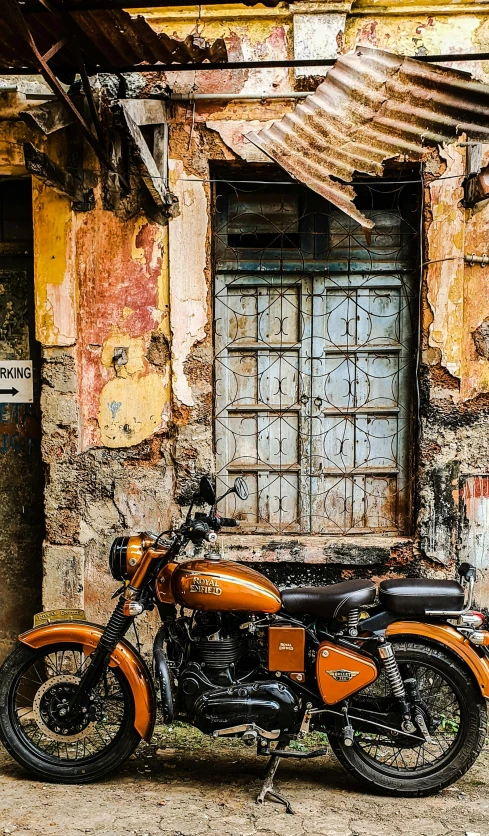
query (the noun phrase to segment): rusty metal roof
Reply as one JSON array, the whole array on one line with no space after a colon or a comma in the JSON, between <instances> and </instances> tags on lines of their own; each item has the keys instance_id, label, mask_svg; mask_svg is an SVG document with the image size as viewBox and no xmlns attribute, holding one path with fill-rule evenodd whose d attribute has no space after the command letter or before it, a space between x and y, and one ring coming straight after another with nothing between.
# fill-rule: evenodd
<instances>
[{"instance_id":1,"label":"rusty metal roof","mask_svg":"<svg viewBox=\"0 0 489 836\"><path fill-rule=\"evenodd\" d=\"M452 141L465 131L468 138L489 141L489 86L473 80L469 74L425 63L372 48L358 47L352 53L339 57L322 84L290 113L267 129L247 134L247 138L297 179L303 182L354 218L365 228L374 225L354 206L355 190L350 183L354 174L382 175L384 161L404 155L411 161L421 160L426 148Z\"/></svg>"},{"instance_id":2,"label":"rusty metal roof","mask_svg":"<svg viewBox=\"0 0 489 836\"><path fill-rule=\"evenodd\" d=\"M209 44L202 39L190 36L183 41L176 40L163 33L155 32L142 15L132 15L122 10L97 10L93 11L70 11L69 15L77 31L77 37L89 73L94 72L100 66L106 70L132 67L140 71L144 69L143 63L153 64L159 62L166 64L174 62L186 64L207 60L213 63L228 59L224 39L219 39ZM0 74L2 68L33 67L33 55L19 31L8 23L8 15L0 15ZM62 20L56 16L42 12L23 13L41 54L45 54L65 33ZM62 79L78 69L70 48L62 48L50 59L49 64L55 74Z\"/></svg>"}]
</instances>

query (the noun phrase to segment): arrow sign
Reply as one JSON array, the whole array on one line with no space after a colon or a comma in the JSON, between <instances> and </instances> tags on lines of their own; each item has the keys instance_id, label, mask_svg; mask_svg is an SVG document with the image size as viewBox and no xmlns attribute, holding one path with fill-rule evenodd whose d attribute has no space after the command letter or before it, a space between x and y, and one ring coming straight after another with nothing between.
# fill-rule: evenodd
<instances>
[{"instance_id":1,"label":"arrow sign","mask_svg":"<svg viewBox=\"0 0 489 836\"><path fill-rule=\"evenodd\" d=\"M33 403L33 365L31 360L6 360L0 359L0 403Z\"/></svg>"}]
</instances>

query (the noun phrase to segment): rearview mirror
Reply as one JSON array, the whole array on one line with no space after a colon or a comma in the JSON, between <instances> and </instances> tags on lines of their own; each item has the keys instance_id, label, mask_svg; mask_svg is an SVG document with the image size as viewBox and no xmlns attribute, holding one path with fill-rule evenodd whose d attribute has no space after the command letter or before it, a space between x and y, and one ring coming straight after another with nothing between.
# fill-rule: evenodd
<instances>
[{"instance_id":1,"label":"rearview mirror","mask_svg":"<svg viewBox=\"0 0 489 836\"><path fill-rule=\"evenodd\" d=\"M249 496L249 492L245 480L241 477L236 477L234 484L234 491L238 497L242 500L246 500Z\"/></svg>"},{"instance_id":2,"label":"rearview mirror","mask_svg":"<svg viewBox=\"0 0 489 836\"><path fill-rule=\"evenodd\" d=\"M206 503L212 506L214 505L216 500L215 493L213 486L210 480L207 476L203 476L200 481L199 490L199 494L201 499Z\"/></svg>"}]
</instances>

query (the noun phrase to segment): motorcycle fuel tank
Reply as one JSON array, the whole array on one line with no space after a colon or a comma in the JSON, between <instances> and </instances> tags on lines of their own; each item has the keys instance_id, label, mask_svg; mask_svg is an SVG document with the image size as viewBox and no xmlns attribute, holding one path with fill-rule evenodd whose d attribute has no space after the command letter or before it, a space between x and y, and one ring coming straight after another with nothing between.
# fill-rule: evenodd
<instances>
[{"instance_id":1,"label":"motorcycle fuel tank","mask_svg":"<svg viewBox=\"0 0 489 836\"><path fill-rule=\"evenodd\" d=\"M272 582L254 570L231 561L196 558L181 564L172 572L171 583L173 596L178 603L189 609L205 611L224 611L266 613L277 613L281 607L281 599L279 591Z\"/></svg>"}]
</instances>

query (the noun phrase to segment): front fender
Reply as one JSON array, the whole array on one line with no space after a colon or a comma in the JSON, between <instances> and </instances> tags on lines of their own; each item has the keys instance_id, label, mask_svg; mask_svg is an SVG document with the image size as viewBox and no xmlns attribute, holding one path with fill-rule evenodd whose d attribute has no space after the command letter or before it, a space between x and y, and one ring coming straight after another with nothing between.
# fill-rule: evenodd
<instances>
[{"instance_id":1,"label":"front fender","mask_svg":"<svg viewBox=\"0 0 489 836\"><path fill-rule=\"evenodd\" d=\"M135 648L127 641L121 639L112 653L109 664L112 667L119 667L128 681L134 698L135 710L134 726L143 739L149 742L153 732L156 714L156 696L153 680L145 662ZM81 644L86 655L90 654L98 644L104 628L98 625L84 622L57 622L55 623L36 627L20 635L19 641L33 648L38 648L57 643L72 643Z\"/></svg>"},{"instance_id":2,"label":"front fender","mask_svg":"<svg viewBox=\"0 0 489 836\"><path fill-rule=\"evenodd\" d=\"M397 621L390 624L385 631L386 637L399 636L419 636L443 645L461 658L474 674L484 697L489 698L489 662L485 656L479 654L474 646L460 633L452 627L446 624L435 624L412 621Z\"/></svg>"}]
</instances>

